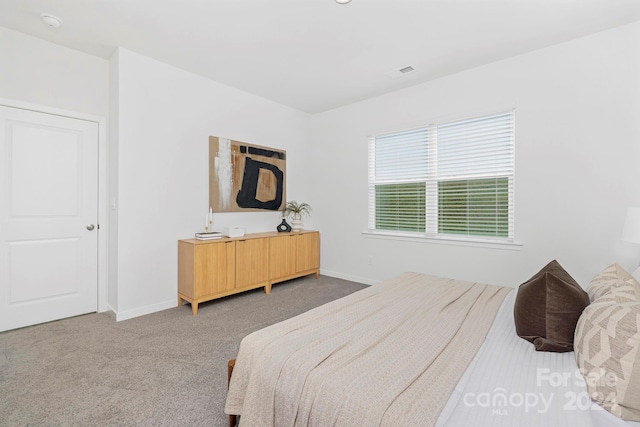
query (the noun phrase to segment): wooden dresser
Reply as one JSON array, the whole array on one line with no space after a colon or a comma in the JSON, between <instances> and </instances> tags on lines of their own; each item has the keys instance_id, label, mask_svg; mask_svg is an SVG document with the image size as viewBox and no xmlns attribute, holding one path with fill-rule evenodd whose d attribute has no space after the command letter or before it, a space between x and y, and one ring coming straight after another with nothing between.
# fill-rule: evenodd
<instances>
[{"instance_id":1,"label":"wooden dresser","mask_svg":"<svg viewBox=\"0 0 640 427\"><path fill-rule=\"evenodd\" d=\"M226 238L205 241L188 239L178 241L178 306L182 305L184 300L192 304L192 314L197 314L199 303L264 286L265 293L270 293L272 284L294 278L312 274L319 276L319 253L320 237L317 231L304 230L299 232L281 233L275 232L248 234L238 238Z\"/></svg>"}]
</instances>

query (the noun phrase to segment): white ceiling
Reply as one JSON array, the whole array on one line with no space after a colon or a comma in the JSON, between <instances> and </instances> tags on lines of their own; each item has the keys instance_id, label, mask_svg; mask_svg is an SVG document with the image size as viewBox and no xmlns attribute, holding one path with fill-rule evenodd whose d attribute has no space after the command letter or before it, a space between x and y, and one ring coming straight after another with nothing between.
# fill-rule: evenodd
<instances>
[{"instance_id":1,"label":"white ceiling","mask_svg":"<svg viewBox=\"0 0 640 427\"><path fill-rule=\"evenodd\" d=\"M0 25L62 45L108 59L116 47L120 46L225 84L309 113L317 113L470 68L631 22L640 20L640 0L355 0L343 6L332 0L56 0L0 0ZM51 13L65 21L59 30L50 30L39 18L41 13ZM416 70L399 78L391 78L388 73L410 65Z\"/></svg>"}]
</instances>

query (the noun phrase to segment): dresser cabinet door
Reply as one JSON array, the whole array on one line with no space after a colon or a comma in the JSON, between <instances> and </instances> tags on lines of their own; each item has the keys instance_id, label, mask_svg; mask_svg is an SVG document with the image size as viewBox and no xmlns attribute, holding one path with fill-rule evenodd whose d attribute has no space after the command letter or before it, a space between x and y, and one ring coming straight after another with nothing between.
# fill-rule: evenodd
<instances>
[{"instance_id":1,"label":"dresser cabinet door","mask_svg":"<svg viewBox=\"0 0 640 427\"><path fill-rule=\"evenodd\" d=\"M236 287L241 288L268 281L269 265L269 239L265 238L241 240L235 241L236 247Z\"/></svg>"},{"instance_id":2,"label":"dresser cabinet door","mask_svg":"<svg viewBox=\"0 0 640 427\"><path fill-rule=\"evenodd\" d=\"M196 250L194 274L194 297L198 298L203 296L234 289L235 287L235 267L236 257L235 248L236 242L225 242L197 245Z\"/></svg>"},{"instance_id":3,"label":"dresser cabinet door","mask_svg":"<svg viewBox=\"0 0 640 427\"><path fill-rule=\"evenodd\" d=\"M296 272L299 272L312 269L317 269L319 266L319 233L306 233L294 237L297 239L296 246Z\"/></svg>"},{"instance_id":4,"label":"dresser cabinet door","mask_svg":"<svg viewBox=\"0 0 640 427\"><path fill-rule=\"evenodd\" d=\"M291 234L285 234L287 235L269 238L269 276L271 280L294 274L296 270L296 236Z\"/></svg>"}]
</instances>

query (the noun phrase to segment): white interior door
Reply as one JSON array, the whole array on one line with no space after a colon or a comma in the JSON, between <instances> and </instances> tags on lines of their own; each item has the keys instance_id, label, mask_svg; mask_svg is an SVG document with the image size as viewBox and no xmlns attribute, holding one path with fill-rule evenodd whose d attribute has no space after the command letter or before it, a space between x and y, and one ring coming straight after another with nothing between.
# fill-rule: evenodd
<instances>
[{"instance_id":1,"label":"white interior door","mask_svg":"<svg viewBox=\"0 0 640 427\"><path fill-rule=\"evenodd\" d=\"M97 311L98 177L98 123L15 108L0 106L0 331L7 330Z\"/></svg>"}]
</instances>

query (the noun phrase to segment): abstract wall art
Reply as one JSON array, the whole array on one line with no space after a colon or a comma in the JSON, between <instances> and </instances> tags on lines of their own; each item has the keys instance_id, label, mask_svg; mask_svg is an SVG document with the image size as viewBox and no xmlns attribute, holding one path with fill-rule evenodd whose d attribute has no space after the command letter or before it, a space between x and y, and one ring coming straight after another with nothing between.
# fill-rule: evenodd
<instances>
[{"instance_id":1,"label":"abstract wall art","mask_svg":"<svg viewBox=\"0 0 640 427\"><path fill-rule=\"evenodd\" d=\"M286 151L264 147L214 136L209 136L209 200L214 212L271 211L283 210L286 199Z\"/></svg>"}]
</instances>

